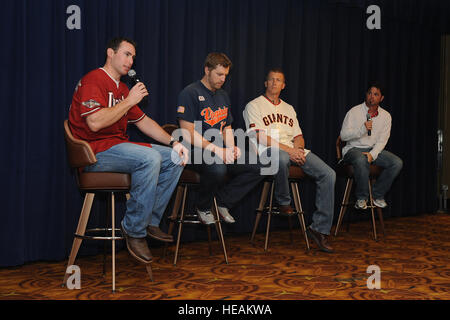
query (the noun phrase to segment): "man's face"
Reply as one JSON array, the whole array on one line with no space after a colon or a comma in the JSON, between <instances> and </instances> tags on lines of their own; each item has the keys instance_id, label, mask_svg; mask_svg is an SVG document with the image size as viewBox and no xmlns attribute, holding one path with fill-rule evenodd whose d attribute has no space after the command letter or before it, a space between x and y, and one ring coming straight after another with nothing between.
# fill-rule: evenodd
<instances>
[{"instance_id":1,"label":"man's face","mask_svg":"<svg viewBox=\"0 0 450 320\"><path fill-rule=\"evenodd\" d=\"M379 89L375 87L371 87L367 93L366 94L366 104L368 107L372 107L380 105L378 104L383 101L384 97L381 93Z\"/></svg>"},{"instance_id":2,"label":"man's face","mask_svg":"<svg viewBox=\"0 0 450 320\"><path fill-rule=\"evenodd\" d=\"M285 81L283 73L275 72L270 72L265 82L266 92L267 93L271 95L279 95L281 92L285 87Z\"/></svg>"},{"instance_id":3,"label":"man's face","mask_svg":"<svg viewBox=\"0 0 450 320\"><path fill-rule=\"evenodd\" d=\"M116 72L122 76L127 74L131 68L133 64L136 53L135 51L135 47L131 44L125 41L122 41L119 47L115 53L110 47L108 50L108 55L111 59L111 65Z\"/></svg>"},{"instance_id":4,"label":"man's face","mask_svg":"<svg viewBox=\"0 0 450 320\"><path fill-rule=\"evenodd\" d=\"M209 86L209 88L213 91L220 89L223 85L229 72L229 67L226 68L221 65L217 65L215 69L210 69L206 66L205 69L206 80Z\"/></svg>"}]
</instances>

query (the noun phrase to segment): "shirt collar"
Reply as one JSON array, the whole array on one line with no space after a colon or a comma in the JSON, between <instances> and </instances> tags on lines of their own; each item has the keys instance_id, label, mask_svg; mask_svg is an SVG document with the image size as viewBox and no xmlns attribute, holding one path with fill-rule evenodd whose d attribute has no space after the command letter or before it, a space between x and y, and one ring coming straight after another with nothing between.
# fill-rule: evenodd
<instances>
[{"instance_id":1,"label":"shirt collar","mask_svg":"<svg viewBox=\"0 0 450 320\"><path fill-rule=\"evenodd\" d=\"M366 104L366 102L363 103L364 110L366 114L369 112L369 108ZM379 107L378 105L377 111L373 114L371 114L372 119L373 118L377 116L378 116L379 112L380 105Z\"/></svg>"},{"instance_id":2,"label":"shirt collar","mask_svg":"<svg viewBox=\"0 0 450 320\"><path fill-rule=\"evenodd\" d=\"M118 89L119 87L120 81L115 80L103 67L99 69L103 70L113 81L114 81Z\"/></svg>"},{"instance_id":3,"label":"shirt collar","mask_svg":"<svg viewBox=\"0 0 450 320\"><path fill-rule=\"evenodd\" d=\"M217 92L219 90L221 89L218 89L215 91L210 90L209 88L205 86L201 80L198 80L201 86L212 96L214 96Z\"/></svg>"}]
</instances>

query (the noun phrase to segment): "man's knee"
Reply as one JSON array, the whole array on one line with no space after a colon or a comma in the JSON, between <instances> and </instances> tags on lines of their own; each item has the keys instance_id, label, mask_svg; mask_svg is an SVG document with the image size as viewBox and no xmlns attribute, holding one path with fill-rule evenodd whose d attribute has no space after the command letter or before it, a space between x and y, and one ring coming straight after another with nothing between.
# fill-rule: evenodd
<instances>
[{"instance_id":1,"label":"man's knee","mask_svg":"<svg viewBox=\"0 0 450 320\"><path fill-rule=\"evenodd\" d=\"M393 158L392 166L394 170L396 173L400 172L403 167L403 160L400 158L396 156L397 157Z\"/></svg>"},{"instance_id":2,"label":"man's knee","mask_svg":"<svg viewBox=\"0 0 450 320\"><path fill-rule=\"evenodd\" d=\"M160 168L161 166L162 161L162 157L160 153L155 150L152 150L150 147L149 150L144 153L143 156L140 161L141 161L141 165L147 168Z\"/></svg>"},{"instance_id":3,"label":"man's knee","mask_svg":"<svg viewBox=\"0 0 450 320\"><path fill-rule=\"evenodd\" d=\"M326 175L327 173L327 179L331 182L329 183L335 184L336 178L336 173L332 168L328 167L327 171Z\"/></svg>"},{"instance_id":4,"label":"man's knee","mask_svg":"<svg viewBox=\"0 0 450 320\"><path fill-rule=\"evenodd\" d=\"M360 155L356 156L353 157L351 162L350 162L354 167L361 168L361 169L364 168L369 169L370 165L369 161L368 163L368 157L361 153Z\"/></svg>"},{"instance_id":5,"label":"man's knee","mask_svg":"<svg viewBox=\"0 0 450 320\"><path fill-rule=\"evenodd\" d=\"M213 180L219 183L225 180L226 174L227 174L227 170L226 165L222 164L211 164L213 165L208 165L203 172L203 174L207 176L209 180L210 179Z\"/></svg>"},{"instance_id":6,"label":"man's knee","mask_svg":"<svg viewBox=\"0 0 450 320\"><path fill-rule=\"evenodd\" d=\"M320 170L320 172L318 176L320 180L328 182L326 183L328 184L335 185L336 177L336 173L332 168L327 165L324 165Z\"/></svg>"}]
</instances>

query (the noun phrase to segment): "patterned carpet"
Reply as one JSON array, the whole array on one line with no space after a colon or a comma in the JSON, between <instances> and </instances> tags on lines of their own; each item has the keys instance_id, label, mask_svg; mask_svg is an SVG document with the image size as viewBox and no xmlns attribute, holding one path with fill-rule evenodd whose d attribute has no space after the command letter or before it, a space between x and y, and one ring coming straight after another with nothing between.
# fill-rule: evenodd
<instances>
[{"instance_id":1,"label":"patterned carpet","mask_svg":"<svg viewBox=\"0 0 450 320\"><path fill-rule=\"evenodd\" d=\"M150 282L144 266L140 265L131 258L126 250L122 250L117 254L116 293L111 293L111 270L109 256L106 277L102 275L103 255L78 258L75 263L81 268L81 290L71 290L61 286L67 261L51 262L35 262L18 267L0 268L0 300L95 300L99 299L146 300L162 299L169 300L218 300L222 299L243 300L347 300L450 299L450 214L430 214L415 217L393 218L385 220L387 237L377 242L372 239L370 221L363 221L352 224L348 233L343 227L338 237L331 237L331 243L335 249L335 254L328 254L317 250L313 242L311 252L306 252L304 240L298 229L294 230L294 243L290 242L288 230L279 230L271 232L268 252L264 252L264 234L258 233L254 244L249 243L249 235L225 235L230 264L226 265L218 240L213 241L213 256L208 256L208 242L186 243L182 244L177 265L173 265L174 246L169 247L167 256L163 258L163 247L153 249L154 260L153 265L154 282ZM369 290L366 282L372 274L366 272L369 265L378 265L381 271L381 288Z\"/></svg>"}]
</instances>

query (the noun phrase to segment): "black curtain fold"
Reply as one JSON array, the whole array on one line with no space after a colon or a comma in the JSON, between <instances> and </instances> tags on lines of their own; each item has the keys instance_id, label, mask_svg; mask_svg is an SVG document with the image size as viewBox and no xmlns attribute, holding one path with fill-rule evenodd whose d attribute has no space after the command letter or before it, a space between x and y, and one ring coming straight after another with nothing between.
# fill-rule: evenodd
<instances>
[{"instance_id":1,"label":"black curtain fold","mask_svg":"<svg viewBox=\"0 0 450 320\"><path fill-rule=\"evenodd\" d=\"M38 260L59 260L67 257L82 204L82 200L66 162L63 134L63 120L67 118L73 90L81 77L89 71L103 65L105 56L104 49L107 40L116 35L128 36L138 41L137 57L134 68L150 90L149 103L142 109L160 124L175 123L177 96L181 89L202 76L204 59L210 51L223 51L232 59L233 67L224 88L230 93L235 128L244 128L242 112L247 102L264 92L263 82L268 67L276 66L285 69L287 85L281 97L295 107L308 147L334 168L335 162L335 143L345 114L353 106L363 102L367 81L377 78L385 84L387 91L383 105L393 116L392 132L387 148L404 159L404 167L388 196L389 207L385 211L386 216L397 217L433 212L437 206L437 148L436 139L439 85L440 36L450 31L450 6L447 1L279 0L275 2L266 0L134 0L44 0L40 1L8 0L3 2L0 26L4 47L0 52L3 67L0 96L3 122L0 131L3 137L0 171L3 178L2 193L5 197L0 230L0 266L12 266ZM227 233L249 232L252 227L260 188L256 188L233 212L238 223L225 226ZM366 25L366 8L373 3L381 8L381 30L367 30ZM70 30L66 27L67 7L77 5L81 10L81 30ZM314 184L306 182L302 186L302 203L308 214L314 211ZM103 219L104 200L94 205L93 223ZM343 181L338 181L336 188L336 208L343 194ZM197 228L185 240L201 239L204 232ZM134 140L148 140L131 128L130 135ZM96 252L87 242L81 253ZM118 206L123 215L124 199ZM281 220L273 226L285 226Z\"/></svg>"}]
</instances>

